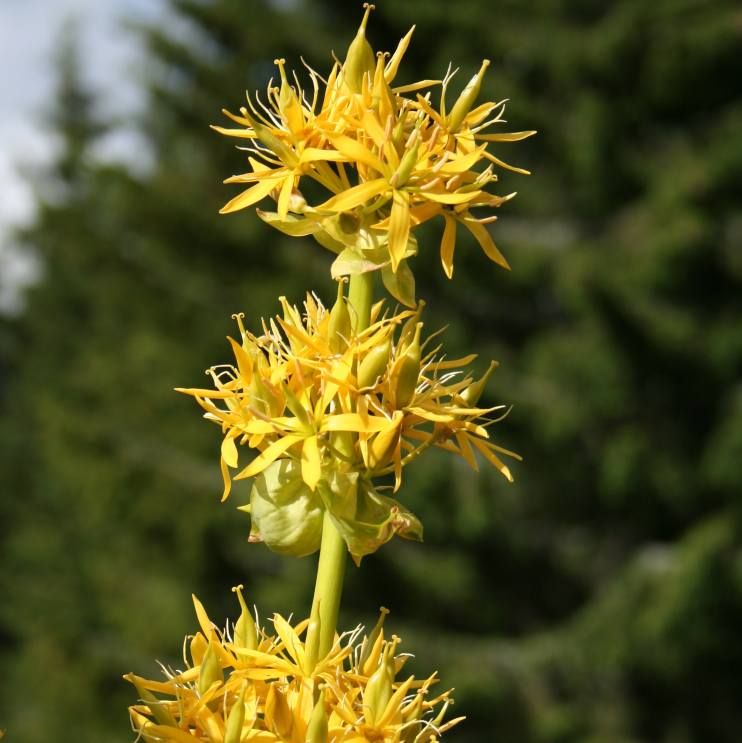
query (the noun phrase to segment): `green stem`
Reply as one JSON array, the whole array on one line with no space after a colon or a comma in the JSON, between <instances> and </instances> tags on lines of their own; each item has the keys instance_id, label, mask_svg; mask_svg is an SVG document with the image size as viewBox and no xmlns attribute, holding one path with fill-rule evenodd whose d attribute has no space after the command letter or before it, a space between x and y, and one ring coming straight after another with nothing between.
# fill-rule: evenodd
<instances>
[{"instance_id":1,"label":"green stem","mask_svg":"<svg viewBox=\"0 0 742 743\"><path fill-rule=\"evenodd\" d=\"M346 560L347 545L336 528L328 511L325 511L312 612L315 616L319 612L319 634L320 632L318 659L324 658L333 646L342 591Z\"/></svg>"},{"instance_id":2,"label":"green stem","mask_svg":"<svg viewBox=\"0 0 742 743\"><path fill-rule=\"evenodd\" d=\"M312 616L319 616L319 659L324 658L333 646L339 611L347 553L347 545L335 526L328 511L324 515L322 535L312 609ZM351 316L354 333L360 333L369 326L373 295L373 273L366 273L351 276L348 301L352 309Z\"/></svg>"}]
</instances>

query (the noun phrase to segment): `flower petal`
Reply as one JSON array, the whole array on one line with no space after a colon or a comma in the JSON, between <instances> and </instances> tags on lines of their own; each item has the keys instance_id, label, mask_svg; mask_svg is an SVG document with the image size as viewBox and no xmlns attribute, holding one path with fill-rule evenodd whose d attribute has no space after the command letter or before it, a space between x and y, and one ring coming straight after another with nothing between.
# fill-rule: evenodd
<instances>
[{"instance_id":1,"label":"flower petal","mask_svg":"<svg viewBox=\"0 0 742 743\"><path fill-rule=\"evenodd\" d=\"M445 225L440 246L440 256L443 269L448 279L452 278L454 269L453 264L453 259L455 246L456 230L456 220L444 212Z\"/></svg>"},{"instance_id":2,"label":"flower petal","mask_svg":"<svg viewBox=\"0 0 742 743\"><path fill-rule=\"evenodd\" d=\"M321 476L321 462L318 444L318 439L316 435L305 438L302 448L301 466L302 470L302 478L313 492Z\"/></svg>"},{"instance_id":3,"label":"flower petal","mask_svg":"<svg viewBox=\"0 0 742 743\"><path fill-rule=\"evenodd\" d=\"M302 440L303 436L297 435L289 435L281 438L271 444L262 452L244 469L233 478L234 480L250 478L263 471L270 464L277 459L288 449L295 444Z\"/></svg>"},{"instance_id":4,"label":"flower petal","mask_svg":"<svg viewBox=\"0 0 742 743\"><path fill-rule=\"evenodd\" d=\"M410 232L409 205L409 194L402 190L394 190L393 195L393 202L389 226L389 249L393 271L396 271L405 254Z\"/></svg>"},{"instance_id":5,"label":"flower petal","mask_svg":"<svg viewBox=\"0 0 742 743\"><path fill-rule=\"evenodd\" d=\"M317 207L317 211L344 212L366 203L371 199L389 189L390 188L385 178L379 178L359 184L331 198L323 204Z\"/></svg>"},{"instance_id":6,"label":"flower petal","mask_svg":"<svg viewBox=\"0 0 742 743\"><path fill-rule=\"evenodd\" d=\"M277 186L276 179L266 179L249 188L231 200L224 206L220 209L220 213L224 214L236 211L251 206L264 198Z\"/></svg>"},{"instance_id":7,"label":"flower petal","mask_svg":"<svg viewBox=\"0 0 742 743\"><path fill-rule=\"evenodd\" d=\"M496 246L486 227L479 222L471 218L465 218L461 220L466 228L472 233L489 259L506 269L510 271L510 267L507 261Z\"/></svg>"}]
</instances>

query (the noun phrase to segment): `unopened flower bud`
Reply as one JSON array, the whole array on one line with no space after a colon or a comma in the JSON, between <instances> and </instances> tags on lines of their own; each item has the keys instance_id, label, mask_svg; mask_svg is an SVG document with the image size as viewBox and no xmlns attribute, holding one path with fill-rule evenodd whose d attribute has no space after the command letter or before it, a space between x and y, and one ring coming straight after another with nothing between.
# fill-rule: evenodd
<instances>
[{"instance_id":1,"label":"unopened flower bud","mask_svg":"<svg viewBox=\"0 0 742 743\"><path fill-rule=\"evenodd\" d=\"M223 682L224 676L213 642L210 642L202 660L198 682L198 688L199 694L203 696L215 682Z\"/></svg>"},{"instance_id":2,"label":"unopened flower bud","mask_svg":"<svg viewBox=\"0 0 742 743\"><path fill-rule=\"evenodd\" d=\"M289 739L293 725L293 717L286 698L276 685L272 684L269 689L265 703L265 718L272 721L275 732L283 739Z\"/></svg>"},{"instance_id":3,"label":"unopened flower bud","mask_svg":"<svg viewBox=\"0 0 742 743\"><path fill-rule=\"evenodd\" d=\"M320 634L321 628L320 605L318 600L312 607L312 611L306 633L305 648L306 668L304 669L307 674L312 674L319 659Z\"/></svg>"},{"instance_id":4,"label":"unopened flower bud","mask_svg":"<svg viewBox=\"0 0 742 743\"><path fill-rule=\"evenodd\" d=\"M364 638L361 650L359 665L363 674L370 674L371 668L377 665L379 656L383 641L382 631L384 622L387 615L391 612L385 607L380 607L380 615L372 631L368 636ZM368 662L371 667L366 667Z\"/></svg>"},{"instance_id":5,"label":"unopened flower bud","mask_svg":"<svg viewBox=\"0 0 742 743\"><path fill-rule=\"evenodd\" d=\"M381 345L377 346L369 351L360 363L359 367L357 380L359 387L367 387L373 385L377 379L385 370L388 363L391 351L391 337L388 337Z\"/></svg>"},{"instance_id":6,"label":"unopened flower bud","mask_svg":"<svg viewBox=\"0 0 742 743\"><path fill-rule=\"evenodd\" d=\"M472 108L479 94L483 77L490 63L490 60L483 60L481 67L478 73L473 76L460 95L447 117L446 122L448 129L452 132L457 132L464 119Z\"/></svg>"},{"instance_id":7,"label":"unopened flower bud","mask_svg":"<svg viewBox=\"0 0 742 743\"><path fill-rule=\"evenodd\" d=\"M389 455L395 448L399 440L400 426L404 417L402 411L395 411L392 419L387 427L375 435L370 445L368 455L368 463L371 468L382 467Z\"/></svg>"},{"instance_id":8,"label":"unopened flower bud","mask_svg":"<svg viewBox=\"0 0 742 743\"><path fill-rule=\"evenodd\" d=\"M385 654L379 666L369 679L363 694L363 707L366 723L373 727L381 717L393 692L392 688L394 676L387 659L391 645L386 648Z\"/></svg>"},{"instance_id":9,"label":"unopened flower bud","mask_svg":"<svg viewBox=\"0 0 742 743\"><path fill-rule=\"evenodd\" d=\"M399 408L406 407L412 400L419 381L421 357L420 337L423 323L419 322L416 327L414 338L403 352L401 357L397 362L395 369L396 383L395 381L394 395L395 405Z\"/></svg>"},{"instance_id":10,"label":"unopened flower bud","mask_svg":"<svg viewBox=\"0 0 742 743\"><path fill-rule=\"evenodd\" d=\"M224 743L240 743L245 716L245 695L246 685L244 685L237 699L234 703L227 719L224 736Z\"/></svg>"},{"instance_id":11,"label":"unopened flower bud","mask_svg":"<svg viewBox=\"0 0 742 743\"><path fill-rule=\"evenodd\" d=\"M365 74L374 72L375 59L373 50L365 36L366 27L369 15L374 6L368 3L364 3L365 12L360 26L355 37L349 47L342 70L343 74L342 81L351 93L360 93L362 89L363 78Z\"/></svg>"},{"instance_id":12,"label":"unopened flower bud","mask_svg":"<svg viewBox=\"0 0 742 743\"><path fill-rule=\"evenodd\" d=\"M336 301L330 313L329 326L329 341L331 350L337 353L341 352L346 348L351 332L351 320L347 305L343 292L343 280L338 282L338 292Z\"/></svg>"},{"instance_id":13,"label":"unopened flower bud","mask_svg":"<svg viewBox=\"0 0 742 743\"><path fill-rule=\"evenodd\" d=\"M319 697L312 711L309 722L305 739L306 743L327 743L328 737L328 718L325 703L324 689L319 692Z\"/></svg>"},{"instance_id":14,"label":"unopened flower bud","mask_svg":"<svg viewBox=\"0 0 742 743\"><path fill-rule=\"evenodd\" d=\"M286 121L290 130L294 134L299 134L304 126L304 118L301 105L293 88L289 83L286 76L284 59L278 59L273 62L279 67L281 79L281 85L278 99L279 109Z\"/></svg>"},{"instance_id":15,"label":"unopened flower bud","mask_svg":"<svg viewBox=\"0 0 742 743\"><path fill-rule=\"evenodd\" d=\"M390 184L396 188L400 188L404 186L408 180L414 168L417 163L419 151L419 142L416 141L414 145L406 151L397 169L390 179Z\"/></svg>"},{"instance_id":16,"label":"unopened flower bud","mask_svg":"<svg viewBox=\"0 0 742 743\"><path fill-rule=\"evenodd\" d=\"M476 406L481 396L490 377L499 364L495 361L491 361L488 369L485 373L479 380L472 383L466 389L462 391L460 396L465 405L472 407Z\"/></svg>"},{"instance_id":17,"label":"unopened flower bud","mask_svg":"<svg viewBox=\"0 0 742 743\"><path fill-rule=\"evenodd\" d=\"M199 632L192 637L189 648L192 661L194 665L201 665L204 656L208 647L208 643L204 635Z\"/></svg>"},{"instance_id":18,"label":"unopened flower bud","mask_svg":"<svg viewBox=\"0 0 742 743\"><path fill-rule=\"evenodd\" d=\"M257 649L258 643L257 632L254 620L245 602L242 590L243 586L239 585L232 589L237 595L241 608L241 614L235 624L233 641L236 646L244 649L253 650Z\"/></svg>"}]
</instances>

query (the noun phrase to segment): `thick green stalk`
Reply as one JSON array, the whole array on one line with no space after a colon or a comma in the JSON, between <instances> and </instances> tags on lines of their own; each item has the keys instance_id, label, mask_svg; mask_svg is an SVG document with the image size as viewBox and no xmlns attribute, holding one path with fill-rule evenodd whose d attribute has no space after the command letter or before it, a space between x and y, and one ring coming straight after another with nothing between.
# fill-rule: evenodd
<instances>
[{"instance_id":1,"label":"thick green stalk","mask_svg":"<svg viewBox=\"0 0 742 743\"><path fill-rule=\"evenodd\" d=\"M333 645L339 611L347 553L347 548L345 542L337 530L328 512L325 511L312 610L314 616L319 612L319 659L324 658L331 649ZM351 320L354 332L358 333L368 327L373 297L373 273L367 273L351 276L348 299L351 310Z\"/></svg>"}]
</instances>

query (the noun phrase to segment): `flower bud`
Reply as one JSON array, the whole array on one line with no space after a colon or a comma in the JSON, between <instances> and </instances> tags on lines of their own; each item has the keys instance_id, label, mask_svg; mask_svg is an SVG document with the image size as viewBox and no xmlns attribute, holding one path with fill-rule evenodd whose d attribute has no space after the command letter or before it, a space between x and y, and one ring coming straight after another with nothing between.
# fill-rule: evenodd
<instances>
[{"instance_id":1,"label":"flower bud","mask_svg":"<svg viewBox=\"0 0 742 743\"><path fill-rule=\"evenodd\" d=\"M464 119L473 106L479 93L481 87L481 83L486 70L490 64L490 60L483 60L481 67L478 73L473 76L460 95L447 117L446 122L448 128L452 133L458 131Z\"/></svg>"},{"instance_id":2,"label":"flower bud","mask_svg":"<svg viewBox=\"0 0 742 743\"><path fill-rule=\"evenodd\" d=\"M397 169L390 179L390 184L395 188L401 188L406 184L417 162L419 153L419 142L416 141L414 145L406 151Z\"/></svg>"},{"instance_id":3,"label":"flower bud","mask_svg":"<svg viewBox=\"0 0 742 743\"><path fill-rule=\"evenodd\" d=\"M367 387L373 385L378 377L382 374L388 363L391 351L391 337L388 337L382 344L370 350L363 359L359 365L358 376L357 380L359 387Z\"/></svg>"},{"instance_id":4,"label":"flower bud","mask_svg":"<svg viewBox=\"0 0 742 743\"><path fill-rule=\"evenodd\" d=\"M227 719L224 736L224 743L240 743L245 715L245 695L246 685L243 685L242 689L237 699L234 703Z\"/></svg>"},{"instance_id":5,"label":"flower bud","mask_svg":"<svg viewBox=\"0 0 742 743\"><path fill-rule=\"evenodd\" d=\"M338 293L336 301L330 313L329 324L329 342L331 350L336 353L342 352L346 347L351 334L351 319L343 293L343 280L338 281Z\"/></svg>"},{"instance_id":6,"label":"flower bud","mask_svg":"<svg viewBox=\"0 0 742 743\"><path fill-rule=\"evenodd\" d=\"M272 721L274 731L283 739L289 739L293 725L293 717L285 696L278 688L275 684L271 684L265 702L265 717L266 721Z\"/></svg>"},{"instance_id":7,"label":"flower bud","mask_svg":"<svg viewBox=\"0 0 742 743\"><path fill-rule=\"evenodd\" d=\"M394 674L388 660L389 651L393 646L389 645L378 668L369 678L363 694L363 709L366 723L373 727L382 716L393 691L392 687L394 678Z\"/></svg>"},{"instance_id":8,"label":"flower bud","mask_svg":"<svg viewBox=\"0 0 742 743\"><path fill-rule=\"evenodd\" d=\"M301 464L293 459L279 459L270 464L261 474L255 477L251 495L252 539L261 538L272 551L301 558L315 552L320 546L323 517L323 508L319 496L313 492L302 479Z\"/></svg>"},{"instance_id":9,"label":"flower bud","mask_svg":"<svg viewBox=\"0 0 742 743\"><path fill-rule=\"evenodd\" d=\"M258 643L257 630L252 616L245 602L242 590L242 584L232 589L237 595L241 608L241 612L240 616L235 624L233 641L236 646L240 648L252 650L257 649Z\"/></svg>"},{"instance_id":10,"label":"flower bud","mask_svg":"<svg viewBox=\"0 0 742 743\"><path fill-rule=\"evenodd\" d=\"M398 410L395 411L392 419L387 427L375 435L370 445L368 452L368 463L371 468L379 468L384 465L390 454L396 447L399 440L400 428L404 416L402 412Z\"/></svg>"},{"instance_id":11,"label":"flower bud","mask_svg":"<svg viewBox=\"0 0 742 743\"><path fill-rule=\"evenodd\" d=\"M476 406L490 377L499 364L495 361L491 361L488 369L485 373L479 380L474 382L461 392L460 397L464 404L470 407Z\"/></svg>"},{"instance_id":12,"label":"flower bud","mask_svg":"<svg viewBox=\"0 0 742 743\"><path fill-rule=\"evenodd\" d=\"M359 665L361 672L367 675L371 673L371 667L376 666L377 664L383 641L382 631L384 622L386 617L390 612L386 607L380 607L380 615L372 631L368 636L364 638L361 650Z\"/></svg>"},{"instance_id":13,"label":"flower bud","mask_svg":"<svg viewBox=\"0 0 742 743\"><path fill-rule=\"evenodd\" d=\"M412 400L419 381L421 357L420 337L423 323L417 323L414 337L395 364L395 375L394 400L397 408L402 408L409 404Z\"/></svg>"},{"instance_id":14,"label":"flower bud","mask_svg":"<svg viewBox=\"0 0 742 743\"><path fill-rule=\"evenodd\" d=\"M375 60L374 53L365 36L366 27L369 15L374 6L368 3L364 3L365 13L357 33L349 47L343 67L343 83L351 93L360 93L362 89L363 78L365 74L374 72Z\"/></svg>"},{"instance_id":15,"label":"flower bud","mask_svg":"<svg viewBox=\"0 0 742 743\"><path fill-rule=\"evenodd\" d=\"M310 675L313 672L319 658L319 651L321 622L319 600L313 604L312 611L306 632L305 647L305 653L306 665L305 672Z\"/></svg>"},{"instance_id":16,"label":"flower bud","mask_svg":"<svg viewBox=\"0 0 742 743\"><path fill-rule=\"evenodd\" d=\"M287 123L290 131L294 134L300 134L304 126L304 118L301 105L293 88L289 83L286 76L284 59L278 59L273 62L279 67L281 79L281 86L279 92L278 102L280 111Z\"/></svg>"},{"instance_id":17,"label":"flower bud","mask_svg":"<svg viewBox=\"0 0 742 743\"><path fill-rule=\"evenodd\" d=\"M208 642L202 633L198 632L192 637L189 648L192 661L194 665L201 665L204 656L208 647Z\"/></svg>"},{"instance_id":18,"label":"flower bud","mask_svg":"<svg viewBox=\"0 0 742 743\"><path fill-rule=\"evenodd\" d=\"M202 660L198 682L198 691L202 697L215 682L223 682L224 676L213 642L210 642Z\"/></svg>"},{"instance_id":19,"label":"flower bud","mask_svg":"<svg viewBox=\"0 0 742 743\"><path fill-rule=\"evenodd\" d=\"M305 739L306 743L327 743L328 737L328 718L325 703L324 689L319 692L319 697L312 711L308 725Z\"/></svg>"}]
</instances>

